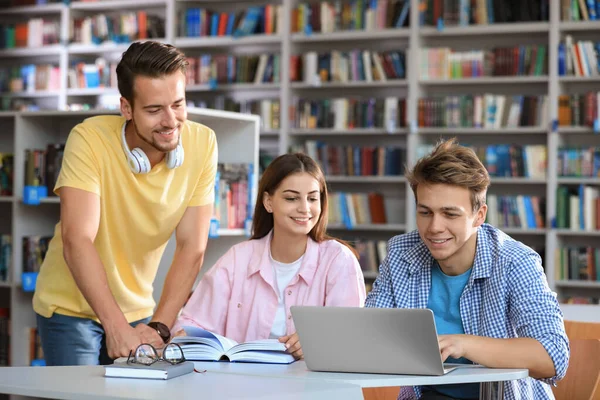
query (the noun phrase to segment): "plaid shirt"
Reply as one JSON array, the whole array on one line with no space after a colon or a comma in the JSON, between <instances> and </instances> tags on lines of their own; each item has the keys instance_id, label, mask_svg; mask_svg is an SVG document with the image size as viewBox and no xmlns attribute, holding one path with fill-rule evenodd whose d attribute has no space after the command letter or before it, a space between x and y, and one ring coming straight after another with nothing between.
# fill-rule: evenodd
<instances>
[{"instance_id":1,"label":"plaid shirt","mask_svg":"<svg viewBox=\"0 0 600 400\"><path fill-rule=\"evenodd\" d=\"M528 378L504 383L504 398L508 400L536 399L554 399L550 385L566 375L569 357L569 343L564 328L563 316L555 295L548 287L540 257L535 251L488 224L483 224L478 230L476 253L471 275L460 299L460 311L465 334L499 338L529 337L538 340L548 352L555 366L556 374L553 378L539 380ZM431 267L434 261L431 254L417 232L412 232L394 237L388 241L388 254L380 266L380 273L367 297L365 307L426 308L431 284ZM400 390L399 399L420 398L421 387L407 388Z\"/></svg>"}]
</instances>

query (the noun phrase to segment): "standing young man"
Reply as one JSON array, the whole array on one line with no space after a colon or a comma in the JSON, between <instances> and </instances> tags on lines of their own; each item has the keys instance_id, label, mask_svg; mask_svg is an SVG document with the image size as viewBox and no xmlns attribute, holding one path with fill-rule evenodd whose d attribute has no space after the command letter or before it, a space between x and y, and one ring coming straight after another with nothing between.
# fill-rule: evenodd
<instances>
[{"instance_id":1,"label":"standing young man","mask_svg":"<svg viewBox=\"0 0 600 400\"><path fill-rule=\"evenodd\" d=\"M569 344L564 328L563 316L555 296L548 287L540 256L530 248L484 222L487 210L485 199L490 180L485 168L472 150L458 145L454 140L439 143L431 154L419 160L407 176L415 195L417 212L417 231L394 237L388 242L388 254L380 268L380 274L366 300L367 307L430 308L434 313L442 360L446 362L475 363L489 367L529 369L530 378L504 383L504 396L508 399L554 399L550 386L565 376L569 357ZM401 390L399 398L444 399L479 399L479 384L466 384L407 388Z\"/></svg>"},{"instance_id":2,"label":"standing young man","mask_svg":"<svg viewBox=\"0 0 600 400\"><path fill-rule=\"evenodd\" d=\"M203 261L214 197L214 183L217 166L217 144L214 132L207 127L187 120L185 93L185 74L187 63L184 55L172 46L151 41L142 43L133 43L123 55L117 67L118 86L121 96L121 116L100 116L87 119L73 129L67 139L61 172L54 190L61 197L61 216L40 272L33 301L46 362L50 365L108 364L116 357L126 356L143 342L162 347L169 339L169 331L190 292ZM176 248L160 301L154 313L153 284L164 248L174 231L176 238Z\"/></svg>"}]
</instances>

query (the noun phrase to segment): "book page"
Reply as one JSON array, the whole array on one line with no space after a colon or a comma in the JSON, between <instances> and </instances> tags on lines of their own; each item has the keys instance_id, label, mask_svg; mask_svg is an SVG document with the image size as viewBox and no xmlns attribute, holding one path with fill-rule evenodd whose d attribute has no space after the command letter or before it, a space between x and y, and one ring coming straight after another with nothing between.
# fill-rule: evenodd
<instances>
[{"instance_id":1,"label":"book page","mask_svg":"<svg viewBox=\"0 0 600 400\"><path fill-rule=\"evenodd\" d=\"M187 336L181 336L173 338L171 342L180 344L187 343L206 344L224 353L239 343L233 340L198 327L190 326L183 326Z\"/></svg>"},{"instance_id":2,"label":"book page","mask_svg":"<svg viewBox=\"0 0 600 400\"><path fill-rule=\"evenodd\" d=\"M278 339L265 339L259 340L251 341L236 345L226 352L228 354L234 354L239 352L253 350L276 351L286 351L285 344L278 341Z\"/></svg>"},{"instance_id":3,"label":"book page","mask_svg":"<svg viewBox=\"0 0 600 400\"><path fill-rule=\"evenodd\" d=\"M288 364L294 361L294 358L291 354L287 353L284 343L280 343L277 339L263 339L239 344L230 349L226 354L230 361L237 362L250 362Z\"/></svg>"}]
</instances>

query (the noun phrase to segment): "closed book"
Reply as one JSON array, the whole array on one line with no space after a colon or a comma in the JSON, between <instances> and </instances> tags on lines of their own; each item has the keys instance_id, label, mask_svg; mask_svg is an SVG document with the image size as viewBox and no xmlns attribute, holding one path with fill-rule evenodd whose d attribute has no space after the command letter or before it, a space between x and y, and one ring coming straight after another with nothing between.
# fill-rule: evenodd
<instances>
[{"instance_id":1,"label":"closed book","mask_svg":"<svg viewBox=\"0 0 600 400\"><path fill-rule=\"evenodd\" d=\"M165 361L158 361L151 365L134 364L123 362L117 362L114 364L105 366L105 377L133 378L166 380L190 373L194 371L194 363L189 361L173 365Z\"/></svg>"}]
</instances>

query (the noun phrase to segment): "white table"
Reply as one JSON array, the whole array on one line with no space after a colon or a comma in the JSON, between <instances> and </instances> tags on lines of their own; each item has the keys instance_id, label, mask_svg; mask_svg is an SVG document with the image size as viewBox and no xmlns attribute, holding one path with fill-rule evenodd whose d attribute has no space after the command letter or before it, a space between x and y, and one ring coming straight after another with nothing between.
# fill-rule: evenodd
<instances>
[{"instance_id":1,"label":"white table","mask_svg":"<svg viewBox=\"0 0 600 400\"><path fill-rule=\"evenodd\" d=\"M284 400L336 400L340 399L363 400L362 389L356 385L323 381L251 376L243 374L223 374L210 371L202 374L193 373L167 380L157 380L103 377L104 368L100 366L70 366L66 367L0 367L0 393L27 396L61 399L109 400L120 399L158 400L177 399L189 400L210 399L237 399Z\"/></svg>"},{"instance_id":2,"label":"white table","mask_svg":"<svg viewBox=\"0 0 600 400\"><path fill-rule=\"evenodd\" d=\"M500 389L497 393L492 393L490 383L522 379L528 376L528 369L496 369L477 366L470 366L460 367L442 376L426 376L349 373L319 372L308 370L304 361L298 361L289 365L263 364L252 364L221 362L194 362L197 369L226 374L255 376L260 377L280 377L310 380L316 380L324 382L347 383L357 385L362 388L400 386L412 386L475 383L481 383L481 399L503 398L502 385L498 385Z\"/></svg>"}]
</instances>

